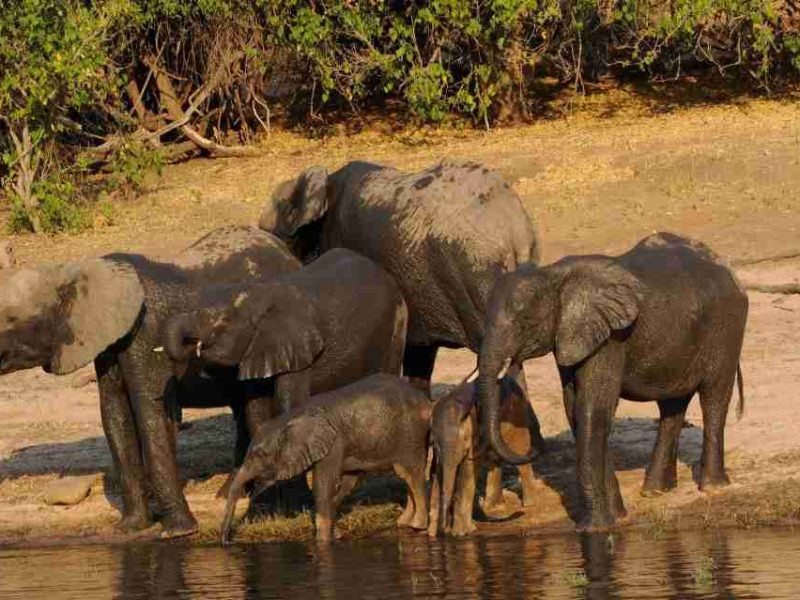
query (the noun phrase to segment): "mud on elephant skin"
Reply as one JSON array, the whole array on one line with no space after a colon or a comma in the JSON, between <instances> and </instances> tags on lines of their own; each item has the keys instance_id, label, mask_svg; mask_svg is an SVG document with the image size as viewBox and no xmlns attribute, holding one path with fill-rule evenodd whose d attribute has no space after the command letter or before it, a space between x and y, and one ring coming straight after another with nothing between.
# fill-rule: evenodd
<instances>
[{"instance_id":1,"label":"mud on elephant skin","mask_svg":"<svg viewBox=\"0 0 800 600\"><path fill-rule=\"evenodd\" d=\"M604 529L626 514L608 450L608 439L619 398L637 401L657 400L660 411L659 431L644 485L644 491L665 491L675 487L678 440L688 405L694 394L699 392L704 425L701 490L729 483L724 464L724 426L737 374L748 308L747 295L731 272L705 245L668 233L649 235L628 252L617 257L595 256L567 257L547 267L524 266L500 280L492 295L479 362L478 387L484 422L492 446L505 459L514 464L528 460L507 448L499 432L499 393L496 378L506 360L521 361L554 352L562 384L565 410L577 442L578 490L583 512L580 529ZM740 402L742 384L739 372Z\"/></svg>"},{"instance_id":2,"label":"mud on elephant skin","mask_svg":"<svg viewBox=\"0 0 800 600\"><path fill-rule=\"evenodd\" d=\"M279 186L261 216L259 226L280 236L306 262L334 247L348 248L376 261L397 280L409 309L408 345L404 362L404 374L430 394L430 380L438 347L467 347L477 353L482 339L486 304L496 278L521 264L540 260L535 229L519 198L499 174L478 163L447 160L422 171L409 173L367 162L352 161L331 174L323 167L313 167Z\"/></svg>"},{"instance_id":3,"label":"mud on elephant skin","mask_svg":"<svg viewBox=\"0 0 800 600\"><path fill-rule=\"evenodd\" d=\"M149 526L148 487L163 513L162 536L170 537L192 533L197 527L181 490L175 448L177 408L186 398L181 398L180 387L175 385L170 362L164 354L153 350L159 346L164 319L176 310L182 310L203 285L211 281L234 283L268 278L299 268L299 263L277 238L255 228L232 226L220 228L203 237L170 262L157 262L140 255L116 254L57 265L0 270L0 374L37 366L59 375L70 373L94 361L98 382L103 426L123 489L123 518L118 526L124 530L138 530ZM221 405L245 401L243 397L221 398L219 386L211 386L207 403Z\"/></svg>"},{"instance_id":4,"label":"mud on elephant skin","mask_svg":"<svg viewBox=\"0 0 800 600\"><path fill-rule=\"evenodd\" d=\"M491 450L482 456L478 453L482 447L477 424L477 409L474 383L464 383L436 401L432 416L431 441L434 451L435 476L431 490L431 511L428 531L429 535L447 534L457 536L468 534L475 530L473 518L477 471L481 463L489 467L483 509L488 510L503 503L502 472L500 460ZM501 431L509 446L517 453L526 454L533 448L543 453L545 446L536 417L521 385L511 373L501 379ZM522 488L522 506L533 506L535 480L532 464L517 465Z\"/></svg>"},{"instance_id":5,"label":"mud on elephant skin","mask_svg":"<svg viewBox=\"0 0 800 600\"><path fill-rule=\"evenodd\" d=\"M305 403L311 395L331 390L378 372L399 375L407 325L407 309L396 283L374 262L349 250L336 249L326 253L315 262L298 270L275 278L267 284L207 287L196 302L185 312L173 314L164 327L163 339L167 354L182 371L187 363L238 369L239 380L274 380L276 412L271 417Z\"/></svg>"},{"instance_id":6,"label":"mud on elephant skin","mask_svg":"<svg viewBox=\"0 0 800 600\"><path fill-rule=\"evenodd\" d=\"M244 462L235 477L230 492L221 529L223 543L228 543L236 505L247 483L259 477L267 485L290 479L312 469L316 536L318 540L327 541L333 539L336 511L340 502L355 486L361 473L392 470L409 486L405 510L398 520L398 525L424 530L428 521L428 508L425 478L431 405L426 395L397 376L385 374L375 374L334 391L313 396L305 406L296 408L262 426L251 444Z\"/></svg>"}]
</instances>

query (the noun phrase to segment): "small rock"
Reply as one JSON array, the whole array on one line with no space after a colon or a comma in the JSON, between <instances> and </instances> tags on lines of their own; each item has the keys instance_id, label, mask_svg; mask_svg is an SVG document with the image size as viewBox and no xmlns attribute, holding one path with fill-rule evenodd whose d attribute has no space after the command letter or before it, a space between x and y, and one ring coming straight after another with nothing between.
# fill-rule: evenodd
<instances>
[{"instance_id":1,"label":"small rock","mask_svg":"<svg viewBox=\"0 0 800 600\"><path fill-rule=\"evenodd\" d=\"M95 475L79 476L68 476L49 483L45 488L43 495L44 502L49 505L74 505L79 503L89 496L92 487L97 480L99 476Z\"/></svg>"}]
</instances>

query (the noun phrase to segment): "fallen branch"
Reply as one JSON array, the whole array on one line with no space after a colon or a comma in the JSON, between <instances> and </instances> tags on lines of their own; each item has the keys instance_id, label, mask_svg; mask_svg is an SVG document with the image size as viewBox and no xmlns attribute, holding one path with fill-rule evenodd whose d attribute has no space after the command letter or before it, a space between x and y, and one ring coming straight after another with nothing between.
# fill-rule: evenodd
<instances>
[{"instance_id":1,"label":"fallen branch","mask_svg":"<svg viewBox=\"0 0 800 600\"><path fill-rule=\"evenodd\" d=\"M145 59L145 63L155 72L155 81L162 106L165 108L172 123L154 134L160 136L173 129L180 129L183 134L199 148L208 152L213 155L226 157L241 156L253 156L258 154L257 150L251 147L241 146L232 147L219 144L203 136L195 129L188 124L192 116L213 90L224 72L221 66L218 70L195 97L189 108L184 111L173 86L167 73L157 65L153 59Z\"/></svg>"},{"instance_id":2,"label":"fallen branch","mask_svg":"<svg viewBox=\"0 0 800 600\"><path fill-rule=\"evenodd\" d=\"M745 284L745 289L758 292L772 294L800 294L800 284L793 283L791 284Z\"/></svg>"},{"instance_id":3,"label":"fallen branch","mask_svg":"<svg viewBox=\"0 0 800 600\"><path fill-rule=\"evenodd\" d=\"M774 255L770 255L762 257L750 258L735 258L730 260L729 265L736 267L746 266L768 262L772 262L797 258L800 258L800 249L794 249L794 250L782 252Z\"/></svg>"}]
</instances>

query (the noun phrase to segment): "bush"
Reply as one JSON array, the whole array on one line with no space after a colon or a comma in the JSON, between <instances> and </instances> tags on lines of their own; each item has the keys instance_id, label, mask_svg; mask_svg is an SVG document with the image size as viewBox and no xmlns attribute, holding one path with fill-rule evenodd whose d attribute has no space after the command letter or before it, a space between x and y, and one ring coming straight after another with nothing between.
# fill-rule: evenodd
<instances>
[{"instance_id":1,"label":"bush","mask_svg":"<svg viewBox=\"0 0 800 600\"><path fill-rule=\"evenodd\" d=\"M86 170L110 164L116 180L139 184L144 170L159 170L184 135L195 150L234 156L237 149L221 145L221 132L235 131L245 143L259 130L270 130L271 102L279 99L295 117L317 120L333 109L355 112L393 100L418 119L435 123L460 114L487 128L493 120L527 115L530 82L544 74L580 88L584 80L608 73L658 78L675 77L688 68L750 76L766 88L776 77L794 76L800 68L800 9L787 0L431 0L412 2L369 0L0 0L0 174L15 210L14 226L39 231L74 227L78 220L68 208Z\"/></svg>"}]
</instances>

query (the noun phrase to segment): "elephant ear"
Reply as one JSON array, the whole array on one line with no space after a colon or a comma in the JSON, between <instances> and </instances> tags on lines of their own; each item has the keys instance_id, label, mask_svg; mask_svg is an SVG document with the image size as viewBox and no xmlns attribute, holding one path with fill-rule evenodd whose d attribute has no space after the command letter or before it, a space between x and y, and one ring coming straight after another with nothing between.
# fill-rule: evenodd
<instances>
[{"instance_id":1,"label":"elephant ear","mask_svg":"<svg viewBox=\"0 0 800 600\"><path fill-rule=\"evenodd\" d=\"M321 166L315 166L306 170L295 179L282 182L277 188L273 195L272 199L264 209L259 220L259 227L282 237L294 235L300 227L320 219L328 210L328 170Z\"/></svg>"},{"instance_id":2,"label":"elephant ear","mask_svg":"<svg viewBox=\"0 0 800 600\"><path fill-rule=\"evenodd\" d=\"M270 377L284 373L300 371L310 366L324 349L324 339L315 324L313 306L301 292L281 287L273 294L276 299L262 315L258 322L252 339L239 365L239 378L244 380Z\"/></svg>"},{"instance_id":3,"label":"elephant ear","mask_svg":"<svg viewBox=\"0 0 800 600\"><path fill-rule=\"evenodd\" d=\"M128 333L133 327L142 309L144 298L144 290L136 272L131 266L102 259L89 259L64 266L58 291L64 316L60 323L62 329L57 337L50 368L54 374L68 374L90 363L98 355Z\"/></svg>"},{"instance_id":4,"label":"elephant ear","mask_svg":"<svg viewBox=\"0 0 800 600\"><path fill-rule=\"evenodd\" d=\"M560 292L560 311L556 333L556 358L559 365L566 366L574 365L587 357L609 338L613 331L625 329L636 321L643 296L643 285L633 274L613 262L599 265L587 265L577 268L566 277Z\"/></svg>"},{"instance_id":5,"label":"elephant ear","mask_svg":"<svg viewBox=\"0 0 800 600\"><path fill-rule=\"evenodd\" d=\"M300 475L329 453L337 437L337 432L328 419L323 408L317 408L310 411L302 413L288 421L281 434L282 445L277 454L279 458L276 462L276 480L287 480Z\"/></svg>"}]
</instances>

